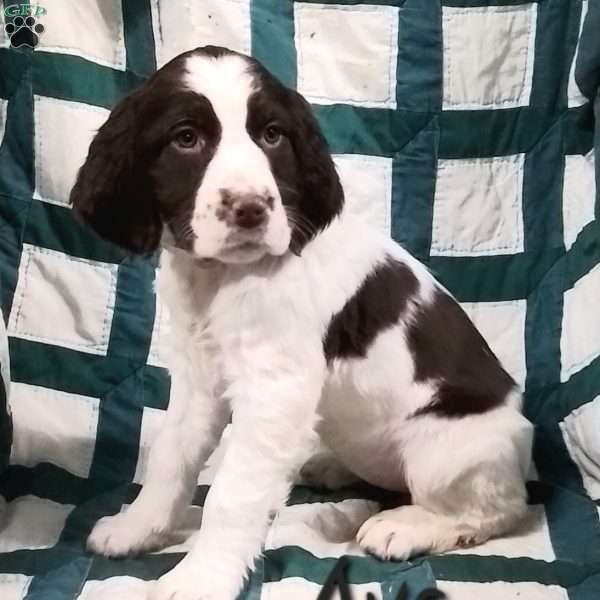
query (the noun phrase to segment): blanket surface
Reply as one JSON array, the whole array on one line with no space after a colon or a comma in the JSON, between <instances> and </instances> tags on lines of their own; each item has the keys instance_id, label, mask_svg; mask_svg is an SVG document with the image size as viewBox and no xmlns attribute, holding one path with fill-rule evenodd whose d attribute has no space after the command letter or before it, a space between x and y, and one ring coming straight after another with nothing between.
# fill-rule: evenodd
<instances>
[{"instance_id":1,"label":"blanket surface","mask_svg":"<svg viewBox=\"0 0 600 600\"><path fill-rule=\"evenodd\" d=\"M594 135L600 141L599 48L600 8L598 0L329 0L296 2L285 0L49 0L23 5L4 0L0 17L0 305L6 321L11 359L14 441L8 469L0 478L0 493L8 502L6 522L0 533L0 599L5 600L133 600L143 598L151 582L181 560L189 533L201 522L201 508L220 452L201 476L194 503L173 546L154 554L114 562L85 552L83 542L98 517L124 509L140 491L149 447L164 418L171 383L160 350L169 315L152 291L156 261L128 257L74 221L67 197L92 137L116 102L177 53L203 44L221 44L254 55L285 83L296 88L310 100L330 143L345 188L348 208L388 233L428 265L460 302L525 391L525 413L537 425L528 523L513 535L478 547L404 562L383 563L363 554L352 539L357 523L395 498L364 485L328 495L296 487L286 507L275 518L243 598L255 600L314 600L339 556L348 556L347 576L356 599L394 600L406 582L411 600L424 588L437 586L453 600L591 600L600 599L600 201L595 193Z\"/></svg>"}]
</instances>

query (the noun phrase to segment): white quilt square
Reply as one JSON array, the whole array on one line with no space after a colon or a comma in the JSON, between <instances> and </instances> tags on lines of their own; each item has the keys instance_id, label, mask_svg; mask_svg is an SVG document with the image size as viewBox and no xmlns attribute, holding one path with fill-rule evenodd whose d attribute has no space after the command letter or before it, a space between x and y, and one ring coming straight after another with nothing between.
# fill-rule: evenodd
<instances>
[{"instance_id":1,"label":"white quilt square","mask_svg":"<svg viewBox=\"0 0 600 600\"><path fill-rule=\"evenodd\" d=\"M21 600L25 598L30 584L33 577L20 574L0 573L0 588L3 600Z\"/></svg>"},{"instance_id":2,"label":"white quilt square","mask_svg":"<svg viewBox=\"0 0 600 600\"><path fill-rule=\"evenodd\" d=\"M444 55L443 110L451 110L505 108L529 105L531 92L534 60L537 13L537 2L521 5L473 7L443 7L443 47Z\"/></svg>"},{"instance_id":3,"label":"white quilt square","mask_svg":"<svg viewBox=\"0 0 600 600\"><path fill-rule=\"evenodd\" d=\"M570 289L565 292L560 346L561 350L561 381L567 381L570 376L590 363L600 355L600 312L597 307L600 296L600 265L596 265L593 269L584 276Z\"/></svg>"},{"instance_id":4,"label":"white quilt square","mask_svg":"<svg viewBox=\"0 0 600 600\"><path fill-rule=\"evenodd\" d=\"M144 407L142 417L142 422L140 435L138 459L136 470L133 481L140 484L144 482L150 450L160 430L164 424L167 411L159 409Z\"/></svg>"},{"instance_id":5,"label":"white quilt square","mask_svg":"<svg viewBox=\"0 0 600 600\"><path fill-rule=\"evenodd\" d=\"M392 166L392 158L364 155L340 154L333 157L344 190L345 200L345 207L352 213L358 216L387 235L390 235L391 222Z\"/></svg>"},{"instance_id":6,"label":"white quilt square","mask_svg":"<svg viewBox=\"0 0 600 600\"><path fill-rule=\"evenodd\" d=\"M568 104L569 108L580 106L589 101L589 99L583 95L577 84L575 77L575 66L580 45L579 38L572 61L569 76L567 92ZM588 0L582 0L581 5L581 12L579 28L579 37L581 34L584 22L588 9Z\"/></svg>"},{"instance_id":7,"label":"white quilt square","mask_svg":"<svg viewBox=\"0 0 600 600\"><path fill-rule=\"evenodd\" d=\"M39 37L38 50L77 55L103 65L124 70L126 62L121 0L76 0L53 0L45 5L46 13L40 20L45 29Z\"/></svg>"},{"instance_id":8,"label":"white quilt square","mask_svg":"<svg viewBox=\"0 0 600 600\"><path fill-rule=\"evenodd\" d=\"M523 210L522 206L524 153L502 157L467 159L440 159L438 164L433 216L431 254L453 256L502 255L524 252Z\"/></svg>"},{"instance_id":9,"label":"white quilt square","mask_svg":"<svg viewBox=\"0 0 600 600\"><path fill-rule=\"evenodd\" d=\"M565 164L563 184L563 217L564 239L567 250L571 248L577 237L586 225L594 220L595 200L596 188L594 151L592 150L586 155L565 155Z\"/></svg>"},{"instance_id":10,"label":"white quilt square","mask_svg":"<svg viewBox=\"0 0 600 600\"><path fill-rule=\"evenodd\" d=\"M34 95L35 143L35 158L36 184L34 197L52 203L68 207L70 191L75 181L77 173L87 157L89 146L95 134L108 117L110 111L90 105Z\"/></svg>"},{"instance_id":11,"label":"white quilt square","mask_svg":"<svg viewBox=\"0 0 600 600\"><path fill-rule=\"evenodd\" d=\"M545 585L535 582L507 582L501 581L485 583L442 581L438 580L437 587L448 595L449 600L523 600L569 600L566 589L555 585Z\"/></svg>"},{"instance_id":12,"label":"white quilt square","mask_svg":"<svg viewBox=\"0 0 600 600\"><path fill-rule=\"evenodd\" d=\"M463 303L461 305L490 346L505 368L520 385L524 384L526 372L525 351L525 336L526 300L516 300L514 301Z\"/></svg>"},{"instance_id":13,"label":"white quilt square","mask_svg":"<svg viewBox=\"0 0 600 600\"><path fill-rule=\"evenodd\" d=\"M289 577L276 582L270 582L262 584L260 600L313 600L317 598L322 589L322 586L299 577ZM374 581L373 583L349 585L350 593L351 598L359 600L366 598L369 591L372 595L374 600L382 600L381 584ZM331 600L342 600L338 588L330 596Z\"/></svg>"},{"instance_id":14,"label":"white quilt square","mask_svg":"<svg viewBox=\"0 0 600 600\"><path fill-rule=\"evenodd\" d=\"M7 504L7 510L6 521L0 537L0 552L3 553L27 549L40 549L52 547L57 543L67 518L74 506L61 504L34 496L29 495L19 497Z\"/></svg>"},{"instance_id":15,"label":"white quilt square","mask_svg":"<svg viewBox=\"0 0 600 600\"><path fill-rule=\"evenodd\" d=\"M11 463L31 467L42 462L50 462L82 478L88 477L95 446L99 409L99 399L22 383L13 383L11 387L11 407L13 411L14 429L14 439L11 455Z\"/></svg>"},{"instance_id":16,"label":"white quilt square","mask_svg":"<svg viewBox=\"0 0 600 600\"><path fill-rule=\"evenodd\" d=\"M297 51L298 73L297 83L298 89L310 102L323 104L342 103L371 107L396 108L396 74L399 12L397 7L374 5L351 5L319 4L298 2L294 4L295 22L295 43Z\"/></svg>"},{"instance_id":17,"label":"white quilt square","mask_svg":"<svg viewBox=\"0 0 600 600\"><path fill-rule=\"evenodd\" d=\"M251 48L250 0L204 0L200 2L191 2L184 0L172 0L165 2L153 0L152 7L158 67L160 67L177 55L200 46L211 45L222 46L249 55Z\"/></svg>"},{"instance_id":18,"label":"white quilt square","mask_svg":"<svg viewBox=\"0 0 600 600\"><path fill-rule=\"evenodd\" d=\"M600 500L600 437L598 433L600 429L600 395L592 401L584 404L573 411L560 423L561 431L570 455L580 472L583 484L589 496L595 500Z\"/></svg>"},{"instance_id":19,"label":"white quilt square","mask_svg":"<svg viewBox=\"0 0 600 600\"><path fill-rule=\"evenodd\" d=\"M8 331L12 336L48 343L86 352L105 355L107 351L114 309L118 265L76 258L59 252L24 244L20 263L18 280L8 324Z\"/></svg>"}]
</instances>

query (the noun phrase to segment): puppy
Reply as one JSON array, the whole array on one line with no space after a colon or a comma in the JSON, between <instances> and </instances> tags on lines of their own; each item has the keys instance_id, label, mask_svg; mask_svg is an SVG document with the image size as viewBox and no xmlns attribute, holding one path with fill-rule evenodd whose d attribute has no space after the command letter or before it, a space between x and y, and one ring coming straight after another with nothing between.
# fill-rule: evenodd
<instances>
[{"instance_id":1,"label":"puppy","mask_svg":"<svg viewBox=\"0 0 600 600\"><path fill-rule=\"evenodd\" d=\"M128 512L100 520L89 537L88 548L107 556L119 556L160 547L191 500L198 473L233 413L230 443L205 503L202 525L186 558L158 582L151 594L154 600L234 600L262 546L271 515L285 503L290 488L318 435L327 448L304 471L329 486L347 483L356 477L390 490L409 491L414 504L380 513L365 522L356 535L361 548L382 558L407 559L415 554L446 551L510 532L526 511L525 479L531 455L531 426L520 412L521 396L514 382L451 295L403 248L343 211L343 192L325 141L305 99L273 78L256 60L222 48L203 47L178 56L116 107L93 141L70 197L76 212L102 236L137 254L164 248L156 284L170 309L172 325L169 348L172 394L165 425L151 451L145 485Z\"/></svg>"}]
</instances>

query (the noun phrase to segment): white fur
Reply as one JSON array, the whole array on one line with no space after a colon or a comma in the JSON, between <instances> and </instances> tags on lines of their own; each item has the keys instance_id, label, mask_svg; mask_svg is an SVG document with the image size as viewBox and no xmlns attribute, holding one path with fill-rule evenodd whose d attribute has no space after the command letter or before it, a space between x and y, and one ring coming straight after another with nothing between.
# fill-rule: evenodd
<instances>
[{"instance_id":1,"label":"white fur","mask_svg":"<svg viewBox=\"0 0 600 600\"><path fill-rule=\"evenodd\" d=\"M250 137L246 129L247 101L254 89L252 76L248 72L248 63L243 57L232 55L216 59L203 55L197 55L188 59L186 67L187 73L185 83L188 88L204 96L210 101L221 126L221 137L215 154L209 164L196 197L195 209L191 225L197 236L193 250L198 256L211 258L218 257L228 262L252 262L264 254L281 255L286 252L290 242L290 231L278 188L271 172L268 159ZM274 201L265 233L256 238L256 232L235 232L216 216L221 202L221 189L234 193L264 195L272 197ZM248 241L260 241L259 245L250 252L245 247L242 252L237 246Z\"/></svg>"},{"instance_id":2,"label":"white fur","mask_svg":"<svg viewBox=\"0 0 600 600\"><path fill-rule=\"evenodd\" d=\"M171 313L170 362L173 387L166 425L152 449L146 480L139 497L125 514L100 520L90 536L88 546L104 555L121 555L163 544L191 497L199 470L217 442L232 408L233 416L230 444L206 500L201 530L195 536L192 550L175 569L161 578L151 593L152 600L234 600L263 543L271 515L284 504L293 481L320 436L332 452L311 463L308 474L332 485L349 481L349 473L398 492L410 488L415 505L384 512L368 520L357 535L362 547L378 556L407 558L421 551L444 551L462 544L478 543L512 528L525 511L524 477L530 460L531 426L520 414L518 394L499 409L463 418L446 419L431 415L409 418L415 411L431 402L437 382L415 382L413 359L404 333L418 306L431 303L437 284L427 270L397 244L348 215L338 219L306 246L300 258L285 252L291 235L267 159L245 130L247 94L251 93L251 79L243 74L247 64L233 56L218 62L200 56L190 59L188 85L209 97L223 128L223 137L197 194L193 225L200 233L194 251L198 257L220 258L209 268L190 254L172 248L163 252L158 284ZM421 285L400 322L378 335L365 358L325 361L322 342L330 320L354 294L369 273L389 255L409 266ZM266 190L276 199L260 260L241 266L242 258L227 249L229 234L213 213L219 189L226 187L245 192Z\"/></svg>"}]
</instances>

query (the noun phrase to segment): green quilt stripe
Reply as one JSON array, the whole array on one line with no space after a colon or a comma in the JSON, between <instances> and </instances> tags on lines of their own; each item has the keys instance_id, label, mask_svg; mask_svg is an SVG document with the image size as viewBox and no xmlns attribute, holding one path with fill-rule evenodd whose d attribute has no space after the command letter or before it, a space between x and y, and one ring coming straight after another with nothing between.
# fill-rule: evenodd
<instances>
[{"instance_id":1,"label":"green quilt stripe","mask_svg":"<svg viewBox=\"0 0 600 600\"><path fill-rule=\"evenodd\" d=\"M539 423L540 411L546 409L547 403L547 396L541 393L541 389L545 393L559 385L561 363L560 344L563 298L560 269L556 268L549 270L537 287L528 298L525 328L527 374L526 378L524 411L526 416L535 423Z\"/></svg>"},{"instance_id":2,"label":"green quilt stripe","mask_svg":"<svg viewBox=\"0 0 600 600\"><path fill-rule=\"evenodd\" d=\"M523 177L523 214L525 238L524 239L525 251L555 251L564 249L562 218L562 189L564 165L563 148L563 131L567 124L566 119L559 119L539 140L535 146L525 157ZM540 177L540 173L544 173L545 177Z\"/></svg>"},{"instance_id":3,"label":"green quilt stripe","mask_svg":"<svg viewBox=\"0 0 600 600\"><path fill-rule=\"evenodd\" d=\"M138 454L138 448L144 399L144 387L143 376L138 370L122 382L101 399L94 456L89 476L93 479L110 480L117 477L124 481L132 481L135 473Z\"/></svg>"},{"instance_id":4,"label":"green quilt stripe","mask_svg":"<svg viewBox=\"0 0 600 600\"><path fill-rule=\"evenodd\" d=\"M30 203L0 195L0 308L6 323L8 322L14 294L17 284L18 270L21 258L21 237L25 224Z\"/></svg>"},{"instance_id":5,"label":"green quilt stripe","mask_svg":"<svg viewBox=\"0 0 600 600\"><path fill-rule=\"evenodd\" d=\"M568 588L569 600L588 600L591 598L600 598L600 573L595 573L587 577L581 582Z\"/></svg>"},{"instance_id":6,"label":"green quilt stripe","mask_svg":"<svg viewBox=\"0 0 600 600\"><path fill-rule=\"evenodd\" d=\"M33 102L30 64L28 64L21 73L18 85L13 91L8 103L4 137L0 151L0 194L29 200L33 195L34 183L33 140L34 133L33 126Z\"/></svg>"},{"instance_id":7,"label":"green quilt stripe","mask_svg":"<svg viewBox=\"0 0 600 600\"><path fill-rule=\"evenodd\" d=\"M11 377L13 381L35 385L96 398L102 398L129 378L137 374L143 376L145 387L148 392L144 394L143 399L147 406L153 408L166 409L168 393L170 384L168 374L165 369L137 363L123 358L113 357L109 360L105 357L80 352L57 346L11 337L8 342L11 355Z\"/></svg>"},{"instance_id":8,"label":"green quilt stripe","mask_svg":"<svg viewBox=\"0 0 600 600\"><path fill-rule=\"evenodd\" d=\"M463 257L431 256L428 265L445 286L452 291L459 300L466 302L505 301L526 298L543 279L547 272L564 253L561 249L556 251L532 252L510 255Z\"/></svg>"},{"instance_id":9,"label":"green quilt stripe","mask_svg":"<svg viewBox=\"0 0 600 600\"><path fill-rule=\"evenodd\" d=\"M34 53L33 68L33 88L35 94L89 104L110 109L121 98L143 82L145 77L129 71L121 71L100 65L77 56L37 51Z\"/></svg>"},{"instance_id":10,"label":"green quilt stripe","mask_svg":"<svg viewBox=\"0 0 600 600\"><path fill-rule=\"evenodd\" d=\"M170 570L183 559L184 553L165 553L163 554L152 554L137 558L127 558L117 561L112 560L99 556L94 557L87 579L97 581L104 580L112 577L127 576L133 577L147 581L156 579Z\"/></svg>"},{"instance_id":11,"label":"green quilt stripe","mask_svg":"<svg viewBox=\"0 0 600 600\"><path fill-rule=\"evenodd\" d=\"M78 594L89 570L91 558L79 556L55 570L44 575L39 575L32 580L24 600L73 600Z\"/></svg>"},{"instance_id":12,"label":"green quilt stripe","mask_svg":"<svg viewBox=\"0 0 600 600\"><path fill-rule=\"evenodd\" d=\"M560 585L564 587L580 582L588 575L597 571L600 565L588 562L580 564L565 560L549 562L524 557L512 558L501 556L456 555L447 554L422 558L407 562L383 562L371 557L348 556L347 578L349 583L358 584L376 581L402 581L411 569L419 568L424 562L430 566L437 580L482 582L495 581L506 581L510 582L533 581L548 585ZM265 582L279 581L289 577L300 577L322 585L338 559L332 558L317 558L307 550L294 546L287 546L265 552Z\"/></svg>"},{"instance_id":13,"label":"green quilt stripe","mask_svg":"<svg viewBox=\"0 0 600 600\"><path fill-rule=\"evenodd\" d=\"M438 580L478 582L482 583L494 581L519 582L536 582L546 585L556 585L567 587L584 579L591 573L596 572L599 565L593 565L588 562L580 564L567 560L556 560L552 562L537 560L528 557L510 558L502 556L449 555L441 555L428 559Z\"/></svg>"},{"instance_id":14,"label":"green quilt stripe","mask_svg":"<svg viewBox=\"0 0 600 600\"><path fill-rule=\"evenodd\" d=\"M80 557L80 550L75 549L55 548L50 549L36 550L18 550L6 553L0 553L0 573L5 573L12 574L17 573L29 576L43 575L49 572L53 571L70 562L76 560Z\"/></svg>"},{"instance_id":15,"label":"green quilt stripe","mask_svg":"<svg viewBox=\"0 0 600 600\"><path fill-rule=\"evenodd\" d=\"M565 114L564 143L564 154L587 154L594 146L593 110L591 104L585 104L583 106L569 109Z\"/></svg>"},{"instance_id":16,"label":"green quilt stripe","mask_svg":"<svg viewBox=\"0 0 600 600\"><path fill-rule=\"evenodd\" d=\"M32 200L23 241L26 243L66 253L72 256L97 261L111 263L120 263L128 256L116 246L101 239L75 218L70 208L57 205L38 200Z\"/></svg>"},{"instance_id":17,"label":"green quilt stripe","mask_svg":"<svg viewBox=\"0 0 600 600\"><path fill-rule=\"evenodd\" d=\"M146 77L150 75L156 70L155 43L152 22L151 0L128 0L122 3L126 56L126 70Z\"/></svg>"},{"instance_id":18,"label":"green quilt stripe","mask_svg":"<svg viewBox=\"0 0 600 600\"><path fill-rule=\"evenodd\" d=\"M439 141L439 129L437 116L435 117L407 143L401 151L394 155L392 166L392 190L391 223L392 237L423 262L429 258L437 166L437 149Z\"/></svg>"},{"instance_id":19,"label":"green quilt stripe","mask_svg":"<svg viewBox=\"0 0 600 600\"><path fill-rule=\"evenodd\" d=\"M155 315L155 300L154 287L155 271L154 266L149 260L145 260L135 257L124 259L119 266L115 304L108 351L109 357L118 356L137 362L146 363L149 352Z\"/></svg>"},{"instance_id":20,"label":"green quilt stripe","mask_svg":"<svg viewBox=\"0 0 600 600\"><path fill-rule=\"evenodd\" d=\"M576 409L600 396L600 355L588 365L570 377L568 381L544 388L537 389L529 395L528 400L529 416L538 424L548 426L562 420Z\"/></svg>"},{"instance_id":21,"label":"green quilt stripe","mask_svg":"<svg viewBox=\"0 0 600 600\"><path fill-rule=\"evenodd\" d=\"M12 48L0 48L0 98L10 99L15 93L20 84L23 77L30 69L31 63L31 53L27 52L23 52Z\"/></svg>"},{"instance_id":22,"label":"green quilt stripe","mask_svg":"<svg viewBox=\"0 0 600 600\"><path fill-rule=\"evenodd\" d=\"M22 243L21 237L26 221L34 186L33 132L33 103L30 61L30 53L17 52L5 55L8 62L12 57L21 70L13 79L0 76L3 82L8 81L8 85L4 88L10 95L7 107L4 137L0 149L0 252L1 308L5 319L8 320L17 283L17 275Z\"/></svg>"},{"instance_id":23,"label":"green quilt stripe","mask_svg":"<svg viewBox=\"0 0 600 600\"><path fill-rule=\"evenodd\" d=\"M564 168L564 159L562 153L564 122L560 120L542 137L532 151L526 156L523 177L523 210L526 253L535 252L548 255L553 254L556 261L533 287L527 296L527 309L525 331L527 376L525 387L525 413L536 422L534 413L529 404L529 396L534 389L558 385L561 365L560 350L560 340L563 291L561 267L564 263L564 248L562 218L562 175ZM545 172L549 175L543 179L539 177L539 172Z\"/></svg>"},{"instance_id":24,"label":"green quilt stripe","mask_svg":"<svg viewBox=\"0 0 600 600\"><path fill-rule=\"evenodd\" d=\"M510 155L529 152L555 126L563 120L565 129L579 131L581 125L576 118L583 111L574 109L555 114L551 108L539 109L523 107L500 110L461 110L440 112L438 117L440 130L439 159L479 158ZM325 132L334 153L351 153L381 156L392 156L398 152L426 126L436 113L402 110L374 109L337 104L312 106ZM578 141L577 145L589 145L589 130L583 141ZM565 133L567 139L574 140L575 134Z\"/></svg>"},{"instance_id":25,"label":"green quilt stripe","mask_svg":"<svg viewBox=\"0 0 600 600\"><path fill-rule=\"evenodd\" d=\"M420 112L436 112L441 110L442 102L442 56L443 52L441 8L439 2L424 2L420 0L407 0L396 4L402 5L398 19L398 43L396 97L396 104L399 109Z\"/></svg>"},{"instance_id":26,"label":"green quilt stripe","mask_svg":"<svg viewBox=\"0 0 600 600\"><path fill-rule=\"evenodd\" d=\"M77 476L53 464L43 462L31 467L16 465L10 465L0 479L0 491L8 501L21 496L32 495L59 503L77 505L87 501L106 489L102 482L94 481Z\"/></svg>"},{"instance_id":27,"label":"green quilt stripe","mask_svg":"<svg viewBox=\"0 0 600 600\"><path fill-rule=\"evenodd\" d=\"M553 124L557 118L550 110L522 107L499 110L461 110L445 111L440 114L441 136L439 154L440 158L449 159L459 159L481 157L504 156L528 152Z\"/></svg>"},{"instance_id":28,"label":"green quilt stripe","mask_svg":"<svg viewBox=\"0 0 600 600\"><path fill-rule=\"evenodd\" d=\"M423 129L427 126L434 115L430 113L420 113L408 111L366 108L340 104L328 105L319 105L313 104L312 107L328 139L332 153L368 154L378 156L391 156L400 151Z\"/></svg>"},{"instance_id":29,"label":"green quilt stripe","mask_svg":"<svg viewBox=\"0 0 600 600\"><path fill-rule=\"evenodd\" d=\"M428 562L423 563L406 571L402 581L387 581L381 582L381 586L382 600L397 600L402 597L400 594L402 586L405 586L406 596L406 600L421 600L421 594L423 590L428 589L436 588L436 578Z\"/></svg>"},{"instance_id":30,"label":"green quilt stripe","mask_svg":"<svg viewBox=\"0 0 600 600\"><path fill-rule=\"evenodd\" d=\"M294 43L294 11L293 2L283 2L279 0L251 0L251 37L252 43L251 54L263 64L288 87L296 88L297 71L296 51Z\"/></svg>"},{"instance_id":31,"label":"green quilt stripe","mask_svg":"<svg viewBox=\"0 0 600 600\"><path fill-rule=\"evenodd\" d=\"M579 29L579 13L576 3L559 0L546 0L538 3L535 48L535 60L530 101L531 106L538 108L547 106L554 112L563 111L567 105L567 97L566 92L571 62L571 57L575 47L573 37L577 40Z\"/></svg>"},{"instance_id":32,"label":"green quilt stripe","mask_svg":"<svg viewBox=\"0 0 600 600\"><path fill-rule=\"evenodd\" d=\"M587 225L582 231L570 250L567 254L564 266L564 289L565 291L573 287L577 282L582 277L595 267L600 261L600 221L596 220Z\"/></svg>"}]
</instances>

